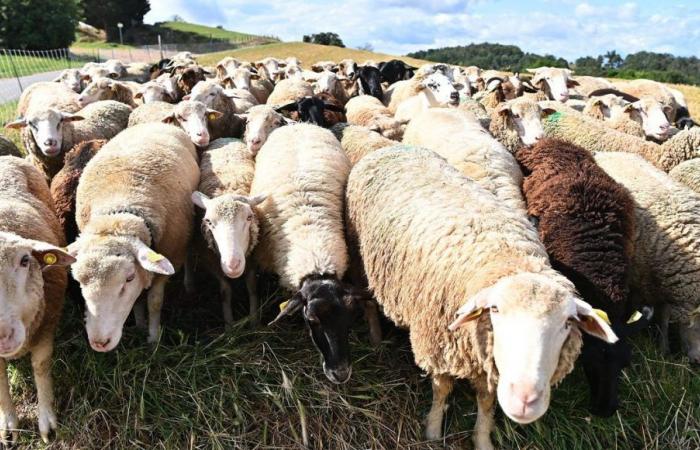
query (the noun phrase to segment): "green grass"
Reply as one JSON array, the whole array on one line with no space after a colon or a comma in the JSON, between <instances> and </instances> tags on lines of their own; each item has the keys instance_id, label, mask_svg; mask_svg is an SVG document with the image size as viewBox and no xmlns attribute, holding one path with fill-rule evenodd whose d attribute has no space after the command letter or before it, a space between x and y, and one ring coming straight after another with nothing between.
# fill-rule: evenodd
<instances>
[{"instance_id":1,"label":"green grass","mask_svg":"<svg viewBox=\"0 0 700 450\"><path fill-rule=\"evenodd\" d=\"M212 292L203 292L192 298L185 297L176 281L168 289L162 339L155 348L145 344L145 334L129 325L116 352L96 354L87 345L78 306L69 299L57 341L54 372L60 428L57 441L50 448L95 448L222 449L227 448L298 449L307 441L309 449L384 449L471 448L470 438L476 415L473 395L466 383L460 383L450 399L445 423L446 439L428 444L422 438L422 419L429 407L431 396L430 380L415 367L405 332L390 331L378 349L368 347L366 326L358 326L351 340L354 363L351 382L338 387L326 381L302 321L292 319L272 328L264 326L252 331L244 320L224 333L218 301ZM637 351L632 367L626 370L621 390L622 405L618 414L610 419L591 418L587 411L587 386L579 367L553 393L552 406L542 420L530 426L515 425L498 412L494 443L500 448L555 449L700 449L700 371L689 367L685 358L661 356L644 334L636 342ZM28 361L13 364L11 378L22 429L20 445L40 447L35 420L35 393ZM269 287L264 319L271 320L282 295ZM235 314L240 318L246 313L239 307Z\"/></svg>"},{"instance_id":2,"label":"green grass","mask_svg":"<svg viewBox=\"0 0 700 450\"><path fill-rule=\"evenodd\" d=\"M71 46L71 48L86 49L132 49L137 47L130 45L122 44L100 41L75 41Z\"/></svg>"},{"instance_id":3,"label":"green grass","mask_svg":"<svg viewBox=\"0 0 700 450\"><path fill-rule=\"evenodd\" d=\"M257 36L218 28L184 22L171 22L158 23L158 27L166 28L180 32L196 34L206 38L212 38L216 40L222 40L234 43L250 40L256 38Z\"/></svg>"},{"instance_id":4,"label":"green grass","mask_svg":"<svg viewBox=\"0 0 700 450\"><path fill-rule=\"evenodd\" d=\"M85 62L73 60L69 60L53 57L20 56L0 54L0 78L10 78L15 76L15 69L18 76L22 76L51 71L56 71L72 67L81 67Z\"/></svg>"}]
</instances>

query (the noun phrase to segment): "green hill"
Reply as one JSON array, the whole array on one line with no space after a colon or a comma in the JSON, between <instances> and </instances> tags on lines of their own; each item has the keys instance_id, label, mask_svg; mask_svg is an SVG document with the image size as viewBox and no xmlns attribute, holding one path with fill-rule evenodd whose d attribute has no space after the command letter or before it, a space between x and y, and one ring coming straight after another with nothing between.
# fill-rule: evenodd
<instances>
[{"instance_id":1,"label":"green hill","mask_svg":"<svg viewBox=\"0 0 700 450\"><path fill-rule=\"evenodd\" d=\"M156 23L157 27L163 28L183 33L198 35L206 39L210 39L235 43L248 41L260 38L260 36L232 31L217 27L212 27L185 22L175 21ZM270 38L270 40L278 40L275 38Z\"/></svg>"}]
</instances>

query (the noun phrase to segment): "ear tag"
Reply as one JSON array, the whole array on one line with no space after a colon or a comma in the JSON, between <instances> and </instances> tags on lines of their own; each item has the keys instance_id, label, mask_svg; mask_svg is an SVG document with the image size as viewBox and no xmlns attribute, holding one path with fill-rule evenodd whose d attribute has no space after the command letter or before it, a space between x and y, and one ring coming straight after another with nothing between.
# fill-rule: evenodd
<instances>
[{"instance_id":1,"label":"ear tag","mask_svg":"<svg viewBox=\"0 0 700 450\"><path fill-rule=\"evenodd\" d=\"M602 310L598 309L593 309L593 312L610 326L611 323L606 312Z\"/></svg>"},{"instance_id":2,"label":"ear tag","mask_svg":"<svg viewBox=\"0 0 700 450\"><path fill-rule=\"evenodd\" d=\"M152 263L156 263L166 258L162 255L151 250L147 253L147 259Z\"/></svg>"},{"instance_id":3,"label":"ear tag","mask_svg":"<svg viewBox=\"0 0 700 450\"><path fill-rule=\"evenodd\" d=\"M480 316L483 312L483 308L478 308L471 313L466 316L464 320L467 321L472 320Z\"/></svg>"},{"instance_id":4,"label":"ear tag","mask_svg":"<svg viewBox=\"0 0 700 450\"><path fill-rule=\"evenodd\" d=\"M43 257L43 262L47 265L52 265L56 263L58 259L56 255L52 253L45 253Z\"/></svg>"},{"instance_id":5,"label":"ear tag","mask_svg":"<svg viewBox=\"0 0 700 450\"><path fill-rule=\"evenodd\" d=\"M217 116L215 115L217 114L211 113L208 115L208 119L212 121L215 120L216 120Z\"/></svg>"},{"instance_id":6,"label":"ear tag","mask_svg":"<svg viewBox=\"0 0 700 450\"><path fill-rule=\"evenodd\" d=\"M628 321L625 323L629 324L633 323L641 319L642 315L639 311L635 311L630 317Z\"/></svg>"},{"instance_id":7,"label":"ear tag","mask_svg":"<svg viewBox=\"0 0 700 450\"><path fill-rule=\"evenodd\" d=\"M282 311L285 309L289 302L289 300L288 300L279 304L279 308L281 312Z\"/></svg>"},{"instance_id":8,"label":"ear tag","mask_svg":"<svg viewBox=\"0 0 700 450\"><path fill-rule=\"evenodd\" d=\"M552 123L556 123L557 122L561 119L562 115L560 112L556 112L552 114L551 114L547 117L547 121Z\"/></svg>"}]
</instances>

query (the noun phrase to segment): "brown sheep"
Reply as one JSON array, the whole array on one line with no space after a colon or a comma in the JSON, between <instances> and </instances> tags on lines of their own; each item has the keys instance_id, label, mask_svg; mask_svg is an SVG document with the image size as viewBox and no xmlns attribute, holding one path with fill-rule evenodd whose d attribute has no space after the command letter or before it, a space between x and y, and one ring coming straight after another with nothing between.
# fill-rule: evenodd
<instances>
[{"instance_id":1,"label":"brown sheep","mask_svg":"<svg viewBox=\"0 0 700 450\"><path fill-rule=\"evenodd\" d=\"M594 415L611 416L618 407L617 388L620 372L630 362L631 348L625 337L646 321L627 325L633 306L628 300L628 277L634 245L635 220L634 203L629 192L604 172L585 149L564 141L553 139L541 139L533 146L519 149L515 155L527 174L523 184L523 189L528 206L528 213L539 221L539 235L546 248L554 267L573 281L583 298L594 307L606 311L612 323L612 328L620 339L616 344L608 344L600 340L585 337L582 361L591 389L591 408Z\"/></svg>"}]
</instances>

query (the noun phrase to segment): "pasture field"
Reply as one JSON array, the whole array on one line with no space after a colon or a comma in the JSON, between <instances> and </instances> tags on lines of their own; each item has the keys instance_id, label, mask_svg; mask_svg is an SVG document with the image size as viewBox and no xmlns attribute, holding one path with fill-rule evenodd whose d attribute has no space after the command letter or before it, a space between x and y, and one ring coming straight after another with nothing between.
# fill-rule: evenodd
<instances>
[{"instance_id":1,"label":"pasture field","mask_svg":"<svg viewBox=\"0 0 700 450\"><path fill-rule=\"evenodd\" d=\"M245 41L259 37L254 35L212 27L185 22L177 21L170 21L157 24L160 27L165 28L185 33L189 33L199 35L207 39L211 38L219 40L226 40L232 43L236 43Z\"/></svg>"}]
</instances>

